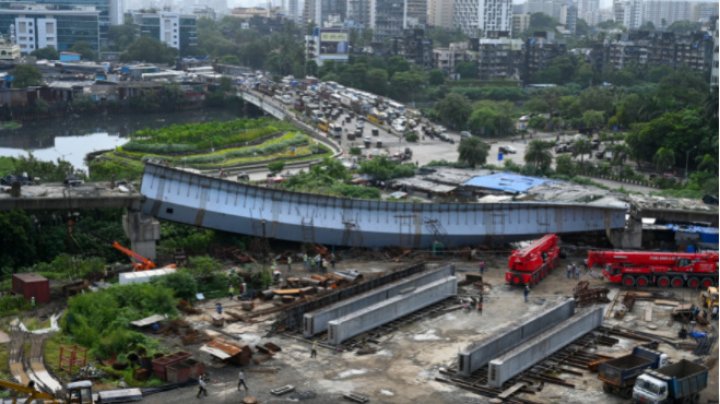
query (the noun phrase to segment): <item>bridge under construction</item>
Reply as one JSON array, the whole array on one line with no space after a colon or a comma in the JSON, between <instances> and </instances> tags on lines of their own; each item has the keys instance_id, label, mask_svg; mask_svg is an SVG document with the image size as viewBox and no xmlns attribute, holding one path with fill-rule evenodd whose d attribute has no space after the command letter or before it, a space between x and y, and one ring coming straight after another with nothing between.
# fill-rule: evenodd
<instances>
[{"instance_id":1,"label":"bridge under construction","mask_svg":"<svg viewBox=\"0 0 720 404\"><path fill-rule=\"evenodd\" d=\"M532 238L540 234L555 233L607 232L625 227L626 207L542 202L459 203L422 203L348 199L255 186L204 175L149 162L145 167L141 190L143 196L142 211L156 218L246 235L299 242L358 247L377 247L394 246L416 248L427 248L437 241L448 247L484 243L502 242Z\"/></svg>"}]
</instances>

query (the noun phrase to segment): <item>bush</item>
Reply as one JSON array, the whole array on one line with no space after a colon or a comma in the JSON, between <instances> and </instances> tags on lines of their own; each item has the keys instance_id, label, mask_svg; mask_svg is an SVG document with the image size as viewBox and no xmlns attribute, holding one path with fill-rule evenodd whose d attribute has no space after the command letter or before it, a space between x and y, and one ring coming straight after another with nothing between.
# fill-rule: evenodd
<instances>
[{"instance_id":1,"label":"bush","mask_svg":"<svg viewBox=\"0 0 720 404\"><path fill-rule=\"evenodd\" d=\"M416 132L412 131L410 132L406 132L404 135L405 140L409 142L413 142L413 143L418 141L418 135Z\"/></svg>"},{"instance_id":2,"label":"bush","mask_svg":"<svg viewBox=\"0 0 720 404\"><path fill-rule=\"evenodd\" d=\"M169 275L156 278L153 283L169 289L173 290L175 297L189 301L194 300L198 290L198 285L196 279L187 271L183 270L179 270Z\"/></svg>"},{"instance_id":3,"label":"bush","mask_svg":"<svg viewBox=\"0 0 720 404\"><path fill-rule=\"evenodd\" d=\"M8 295L0 297L0 317L4 317L16 314L17 313L29 309L31 305L21 296Z\"/></svg>"}]
</instances>

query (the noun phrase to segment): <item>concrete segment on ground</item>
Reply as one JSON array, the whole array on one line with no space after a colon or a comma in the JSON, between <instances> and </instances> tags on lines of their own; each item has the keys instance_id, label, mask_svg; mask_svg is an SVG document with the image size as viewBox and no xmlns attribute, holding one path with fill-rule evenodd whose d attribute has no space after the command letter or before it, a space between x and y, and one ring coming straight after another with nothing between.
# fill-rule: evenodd
<instances>
[{"instance_id":1,"label":"concrete segment on ground","mask_svg":"<svg viewBox=\"0 0 720 404\"><path fill-rule=\"evenodd\" d=\"M455 274L454 266L448 265L412 276L381 287L310 313L305 313L303 321L303 332L305 337L311 337L328 329L328 323L332 320L345 316L369 306L386 300L396 296L408 288L416 288L447 277Z\"/></svg>"},{"instance_id":2,"label":"concrete segment on ground","mask_svg":"<svg viewBox=\"0 0 720 404\"><path fill-rule=\"evenodd\" d=\"M501 388L503 383L549 356L578 338L601 325L603 318L603 307L597 307L580 314L575 315L534 338L499 357L489 362L489 369L488 384L494 387Z\"/></svg>"},{"instance_id":3,"label":"concrete segment on ground","mask_svg":"<svg viewBox=\"0 0 720 404\"><path fill-rule=\"evenodd\" d=\"M527 341L534 336L571 317L575 310L575 299L570 299L556 305L538 316L518 324L513 324L504 331L500 331L491 337L473 344L458 354L458 368L460 373L465 376L469 376L475 371L486 365L490 360Z\"/></svg>"},{"instance_id":4,"label":"concrete segment on ground","mask_svg":"<svg viewBox=\"0 0 720 404\"><path fill-rule=\"evenodd\" d=\"M457 279L454 275L422 286L418 288L404 292L390 299L370 306L348 315L329 322L328 339L330 343L339 344L348 339L440 301L457 294Z\"/></svg>"}]
</instances>

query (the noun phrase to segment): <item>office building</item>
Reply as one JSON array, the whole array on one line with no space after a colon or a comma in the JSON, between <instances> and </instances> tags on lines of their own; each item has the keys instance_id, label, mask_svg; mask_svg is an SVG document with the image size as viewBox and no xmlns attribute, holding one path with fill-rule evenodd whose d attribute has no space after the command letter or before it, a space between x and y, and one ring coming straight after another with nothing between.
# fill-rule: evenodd
<instances>
[{"instance_id":1,"label":"office building","mask_svg":"<svg viewBox=\"0 0 720 404\"><path fill-rule=\"evenodd\" d=\"M487 37L499 32L512 33L512 0L455 0L454 22L455 26L459 28L467 35L471 37Z\"/></svg>"},{"instance_id":2,"label":"office building","mask_svg":"<svg viewBox=\"0 0 720 404\"><path fill-rule=\"evenodd\" d=\"M306 60L315 62L319 67L328 61L344 63L348 61L349 55L349 36L347 31L340 29L322 29L316 27L313 31L312 35L305 36L305 40Z\"/></svg>"},{"instance_id":3,"label":"office building","mask_svg":"<svg viewBox=\"0 0 720 404\"><path fill-rule=\"evenodd\" d=\"M576 29L578 15L578 10L574 3L568 2L561 7L561 13L559 23L565 26L565 32L568 34L574 34Z\"/></svg>"},{"instance_id":4,"label":"office building","mask_svg":"<svg viewBox=\"0 0 720 404\"><path fill-rule=\"evenodd\" d=\"M93 6L99 13L99 34L101 47L107 43L107 35L109 26L118 23L122 23L122 16L126 9L126 5L120 0L34 0L33 3L51 6L51 8L64 9L80 8L87 10ZM18 2L11 2L7 4L25 4Z\"/></svg>"},{"instance_id":5,"label":"office building","mask_svg":"<svg viewBox=\"0 0 720 404\"><path fill-rule=\"evenodd\" d=\"M21 54L27 54L44 47L53 47L59 51L69 50L73 45L79 42L87 43L96 53L99 49L100 45L99 31L100 27L98 11L91 7L62 9L63 10L49 9L47 5L25 4L19 7L17 3L10 8L10 3L1 3L0 8L0 34L13 37L14 41L19 47Z\"/></svg>"},{"instance_id":6,"label":"office building","mask_svg":"<svg viewBox=\"0 0 720 404\"><path fill-rule=\"evenodd\" d=\"M455 0L428 0L428 25L447 29L451 29L454 27L453 23Z\"/></svg>"},{"instance_id":7,"label":"office building","mask_svg":"<svg viewBox=\"0 0 720 404\"><path fill-rule=\"evenodd\" d=\"M649 21L658 29L664 28L676 21L685 20L690 20L692 17L692 7L694 3L687 1L649 0L642 1L642 23Z\"/></svg>"},{"instance_id":8,"label":"office building","mask_svg":"<svg viewBox=\"0 0 720 404\"><path fill-rule=\"evenodd\" d=\"M427 0L375 0L371 2L370 17L370 28L373 29L375 40L380 42L403 36L404 30L417 27L421 28L425 28L427 21Z\"/></svg>"},{"instance_id":9,"label":"office building","mask_svg":"<svg viewBox=\"0 0 720 404\"><path fill-rule=\"evenodd\" d=\"M162 11L149 13L135 12L131 14L133 22L140 35L154 38L168 46L179 50L181 54L185 54L197 46L197 16L190 14L181 14L176 12Z\"/></svg>"},{"instance_id":10,"label":"office building","mask_svg":"<svg viewBox=\"0 0 720 404\"><path fill-rule=\"evenodd\" d=\"M351 27L362 29L371 28L374 20L374 8L371 6L374 5L374 0L347 0L346 20L346 24Z\"/></svg>"}]
</instances>

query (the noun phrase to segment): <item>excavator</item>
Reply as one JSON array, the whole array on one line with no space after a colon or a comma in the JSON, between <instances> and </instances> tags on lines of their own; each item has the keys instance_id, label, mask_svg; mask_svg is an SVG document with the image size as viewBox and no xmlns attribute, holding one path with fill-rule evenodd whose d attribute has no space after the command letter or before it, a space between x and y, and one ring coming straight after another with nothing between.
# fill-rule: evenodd
<instances>
[{"instance_id":1,"label":"excavator","mask_svg":"<svg viewBox=\"0 0 720 404\"><path fill-rule=\"evenodd\" d=\"M152 260L148 259L128 248L123 246L115 240L112 244L112 247L121 252L129 257L133 260L132 264L134 271L141 271L155 269L157 266Z\"/></svg>"},{"instance_id":2,"label":"excavator","mask_svg":"<svg viewBox=\"0 0 720 404\"><path fill-rule=\"evenodd\" d=\"M0 380L0 387L15 392L19 395L24 396L24 402L23 398L13 397L12 400L13 404L19 402L27 404L38 402L57 404L93 404L92 383L86 380L70 383L66 386L64 398L35 389L33 384L27 385L5 380Z\"/></svg>"}]
</instances>

